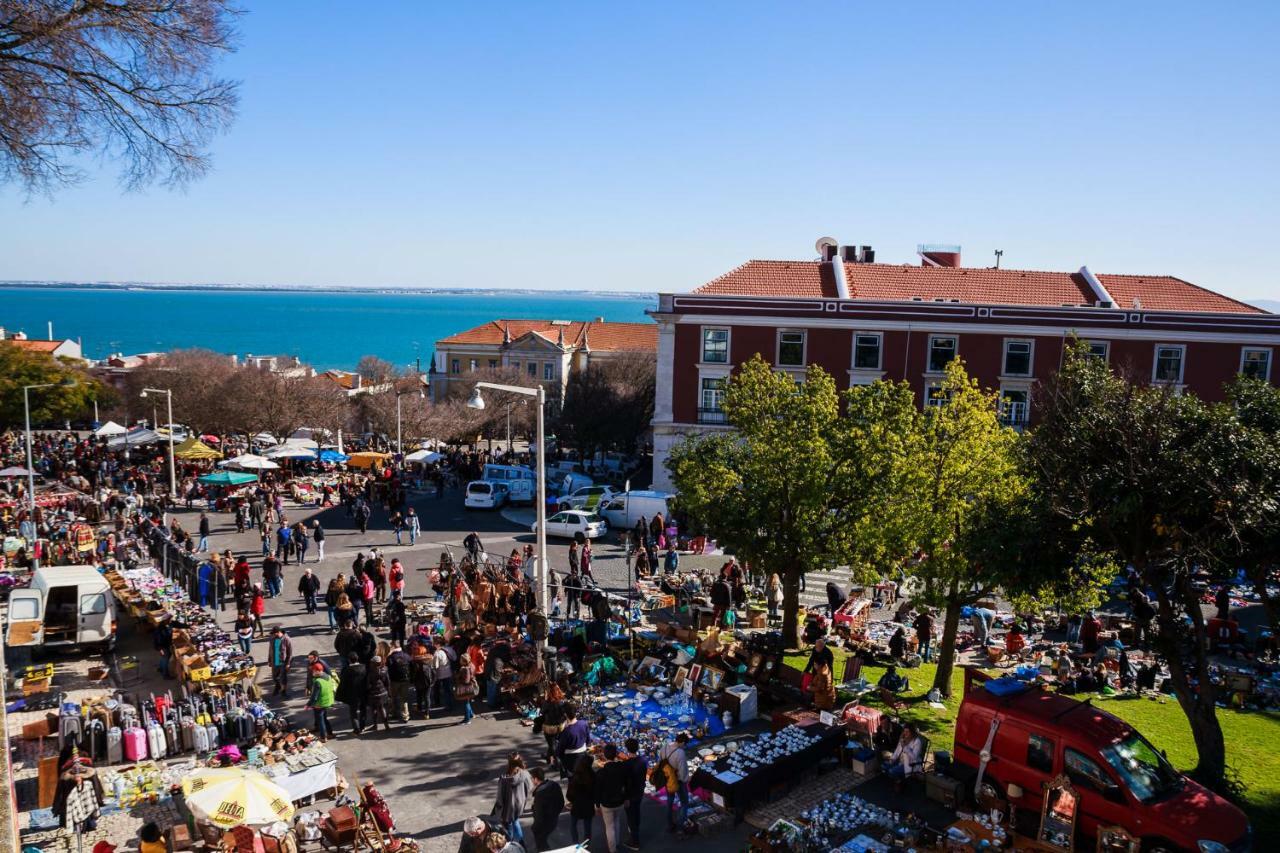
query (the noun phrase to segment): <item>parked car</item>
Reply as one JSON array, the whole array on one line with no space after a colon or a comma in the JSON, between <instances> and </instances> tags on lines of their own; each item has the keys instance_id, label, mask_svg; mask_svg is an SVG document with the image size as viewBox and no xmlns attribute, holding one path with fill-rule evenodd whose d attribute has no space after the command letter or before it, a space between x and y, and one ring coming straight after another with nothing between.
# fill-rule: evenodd
<instances>
[{"instance_id":1,"label":"parked car","mask_svg":"<svg viewBox=\"0 0 1280 853\"><path fill-rule=\"evenodd\" d=\"M607 485L592 485L580 488L566 496L561 496L559 503L561 507L575 509L585 509L597 513L615 494L614 488Z\"/></svg>"},{"instance_id":2,"label":"parked car","mask_svg":"<svg viewBox=\"0 0 1280 853\"><path fill-rule=\"evenodd\" d=\"M581 510L566 510L555 514L547 519L547 535L569 538L578 538L579 534L586 539L592 539L604 536L608 529L608 523L599 515ZM537 533L537 522L530 526L532 532Z\"/></svg>"},{"instance_id":3,"label":"parked car","mask_svg":"<svg viewBox=\"0 0 1280 853\"><path fill-rule=\"evenodd\" d=\"M468 482L464 499L464 506L468 509L498 509L509 501L510 489L506 483L482 480Z\"/></svg>"},{"instance_id":4,"label":"parked car","mask_svg":"<svg viewBox=\"0 0 1280 853\"><path fill-rule=\"evenodd\" d=\"M1095 838L1099 827L1120 826L1142 841L1142 850L1185 850L1194 853L1243 853L1251 848L1251 831L1246 815L1236 806L1175 770L1159 750L1130 725L1104 710L1034 685L1007 693L978 685L983 676L966 673L964 696L956 723L955 761L978 769L983 751L990 750L982 781L1018 807L1040 813L1045 785L1059 775L1066 775L1078 791L1078 834Z\"/></svg>"}]
</instances>

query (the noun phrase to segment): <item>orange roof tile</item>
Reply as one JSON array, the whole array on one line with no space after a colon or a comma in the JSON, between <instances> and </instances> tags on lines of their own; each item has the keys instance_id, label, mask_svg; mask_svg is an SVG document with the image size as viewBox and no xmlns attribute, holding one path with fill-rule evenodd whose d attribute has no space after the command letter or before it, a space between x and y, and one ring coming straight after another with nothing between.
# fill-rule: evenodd
<instances>
[{"instance_id":1,"label":"orange roof tile","mask_svg":"<svg viewBox=\"0 0 1280 853\"><path fill-rule=\"evenodd\" d=\"M896 301L951 299L966 303L1035 306L1092 305L1096 297L1080 273L981 268L960 268L864 263L845 263L846 281L853 299ZM835 279L829 264L817 261L780 261L752 260L692 291L697 294L777 297L782 298L836 298ZM1097 275L1099 280L1111 295L1117 308L1131 308L1137 299L1143 310L1192 312L1267 313L1257 308L1171 276Z\"/></svg>"},{"instance_id":2,"label":"orange roof tile","mask_svg":"<svg viewBox=\"0 0 1280 853\"><path fill-rule=\"evenodd\" d=\"M532 332L552 343L558 342L562 330L566 347L579 348L585 344L595 351L657 351L658 326L654 323L628 323L593 321L571 321L566 323L548 320L499 319L439 340L439 345L501 345L509 332L512 342Z\"/></svg>"},{"instance_id":3,"label":"orange roof tile","mask_svg":"<svg viewBox=\"0 0 1280 853\"><path fill-rule=\"evenodd\" d=\"M47 352L52 353L66 342L65 340L49 340L9 339L6 341L22 349L39 352Z\"/></svg>"}]
</instances>

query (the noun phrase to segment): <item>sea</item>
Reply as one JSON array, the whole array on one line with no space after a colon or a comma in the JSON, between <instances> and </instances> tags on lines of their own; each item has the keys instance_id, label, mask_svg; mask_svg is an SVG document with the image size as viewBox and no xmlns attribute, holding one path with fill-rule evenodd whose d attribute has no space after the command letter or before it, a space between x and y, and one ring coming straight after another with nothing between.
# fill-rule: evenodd
<instances>
[{"instance_id":1,"label":"sea","mask_svg":"<svg viewBox=\"0 0 1280 853\"><path fill-rule=\"evenodd\" d=\"M632 294L508 291L460 292L456 291L378 292L298 290L111 288L60 285L36 287L0 286L0 325L8 335L23 330L32 339L47 338L49 321L55 338L80 339L85 358L100 359L114 353L132 354L198 347L229 354L293 355L318 369L353 369L363 355L374 355L401 367L429 368L435 341L492 320L509 318L651 322L645 312L657 307L656 295Z\"/></svg>"}]
</instances>

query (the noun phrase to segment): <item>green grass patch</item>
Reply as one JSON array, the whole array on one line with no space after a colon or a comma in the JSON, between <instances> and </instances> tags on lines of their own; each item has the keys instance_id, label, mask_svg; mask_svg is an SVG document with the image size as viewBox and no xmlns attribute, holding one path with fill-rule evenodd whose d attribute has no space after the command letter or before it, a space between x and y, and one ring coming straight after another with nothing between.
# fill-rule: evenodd
<instances>
[{"instance_id":1,"label":"green grass patch","mask_svg":"<svg viewBox=\"0 0 1280 853\"><path fill-rule=\"evenodd\" d=\"M1245 790L1241 804L1253 824L1255 840L1280 838L1280 713L1218 709L1226 745L1228 766ZM1162 700L1095 697L1094 704L1135 726L1156 748L1166 750L1169 760L1179 769L1190 770L1196 765L1196 749L1185 714L1171 696ZM916 724L930 741L931 748L953 750L955 721L963 691L963 670L957 667L951 677L952 697L944 701L945 710L932 708L923 698L932 686L938 668L932 663L913 669L900 669L910 680L910 689L903 695L908 704L899 717ZM883 666L864 665L861 676L874 684L885 671ZM808 655L787 655L786 663L801 669L806 665ZM863 704L884 708L877 695L865 696ZM843 650L833 649L837 659L836 673L843 672Z\"/></svg>"}]
</instances>

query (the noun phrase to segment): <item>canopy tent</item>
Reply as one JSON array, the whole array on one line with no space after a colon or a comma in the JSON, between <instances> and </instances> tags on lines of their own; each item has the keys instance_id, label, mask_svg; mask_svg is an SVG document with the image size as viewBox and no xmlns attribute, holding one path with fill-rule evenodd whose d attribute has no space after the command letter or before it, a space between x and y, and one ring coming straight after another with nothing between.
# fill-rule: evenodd
<instances>
[{"instance_id":1,"label":"canopy tent","mask_svg":"<svg viewBox=\"0 0 1280 853\"><path fill-rule=\"evenodd\" d=\"M262 455L269 459L312 459L316 458L316 454L315 450L301 446L286 443L263 451Z\"/></svg>"},{"instance_id":2,"label":"canopy tent","mask_svg":"<svg viewBox=\"0 0 1280 853\"><path fill-rule=\"evenodd\" d=\"M199 477L199 482L210 485L236 486L258 481L258 475L246 472L232 471L223 470L210 473Z\"/></svg>"},{"instance_id":3,"label":"canopy tent","mask_svg":"<svg viewBox=\"0 0 1280 853\"><path fill-rule=\"evenodd\" d=\"M200 768L183 778L182 786L186 805L195 816L223 829L229 829L244 825L263 825L292 819L295 809L287 791L258 771L245 767Z\"/></svg>"},{"instance_id":4,"label":"canopy tent","mask_svg":"<svg viewBox=\"0 0 1280 853\"><path fill-rule=\"evenodd\" d=\"M233 468L239 468L253 470L273 470L279 467L276 463L261 456L250 453L245 453L220 463L220 467Z\"/></svg>"},{"instance_id":5,"label":"canopy tent","mask_svg":"<svg viewBox=\"0 0 1280 853\"><path fill-rule=\"evenodd\" d=\"M333 449L324 449L318 452L317 458L320 462L333 463L347 463L350 457L345 454Z\"/></svg>"},{"instance_id":6,"label":"canopy tent","mask_svg":"<svg viewBox=\"0 0 1280 853\"><path fill-rule=\"evenodd\" d=\"M419 463L429 464L434 463L444 458L443 454L425 449L421 449L409 454L405 457L405 461L413 463Z\"/></svg>"},{"instance_id":7,"label":"canopy tent","mask_svg":"<svg viewBox=\"0 0 1280 853\"><path fill-rule=\"evenodd\" d=\"M32 470L19 466L13 466L0 470L0 477L8 478L13 477L25 477L33 474Z\"/></svg>"},{"instance_id":8,"label":"canopy tent","mask_svg":"<svg viewBox=\"0 0 1280 853\"><path fill-rule=\"evenodd\" d=\"M108 421L93 432L95 437L107 437L121 435L127 432L127 428L118 424L113 421Z\"/></svg>"},{"instance_id":9,"label":"canopy tent","mask_svg":"<svg viewBox=\"0 0 1280 853\"><path fill-rule=\"evenodd\" d=\"M175 447L174 452L175 457L188 460L204 460L221 459L223 454L219 451L208 446L193 436L190 436Z\"/></svg>"},{"instance_id":10,"label":"canopy tent","mask_svg":"<svg viewBox=\"0 0 1280 853\"><path fill-rule=\"evenodd\" d=\"M120 449L127 446L132 447L152 444L162 440L161 434L156 431L144 428L135 428L125 433L117 435L108 439L108 448L113 449Z\"/></svg>"},{"instance_id":11,"label":"canopy tent","mask_svg":"<svg viewBox=\"0 0 1280 853\"><path fill-rule=\"evenodd\" d=\"M391 454L369 451L361 451L350 455L347 462L349 466L360 468L367 468L371 467L378 462L385 462L391 458Z\"/></svg>"}]
</instances>

